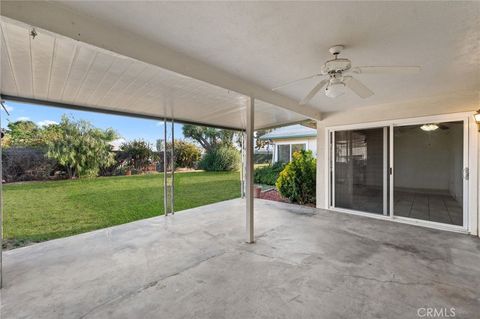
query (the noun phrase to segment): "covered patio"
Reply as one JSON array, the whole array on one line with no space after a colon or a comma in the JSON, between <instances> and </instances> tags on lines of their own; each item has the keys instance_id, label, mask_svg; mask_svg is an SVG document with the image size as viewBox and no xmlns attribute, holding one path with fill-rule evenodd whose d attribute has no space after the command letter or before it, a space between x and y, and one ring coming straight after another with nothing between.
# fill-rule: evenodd
<instances>
[{"instance_id":1,"label":"covered patio","mask_svg":"<svg viewBox=\"0 0 480 319\"><path fill-rule=\"evenodd\" d=\"M170 217L158 217L9 251L4 254L5 284L2 293L2 318L219 318L373 318L414 318L421 307L455 308L457 318L475 318L480 307L477 290L480 285L478 240L465 235L332 212L324 210L261 200L256 201L257 240L255 245L245 245L244 233L240 225L244 220L245 202L239 199L192 209Z\"/></svg>"},{"instance_id":2,"label":"covered patio","mask_svg":"<svg viewBox=\"0 0 480 319\"><path fill-rule=\"evenodd\" d=\"M164 141L167 145L167 123L186 123L226 128L244 132L242 198L170 214L166 207L175 201L165 186L163 195L166 215L3 252L1 318L413 318L434 311L471 319L478 315L480 278L478 127L473 115L479 107L480 67L480 7L478 2L405 3L395 2L308 2L190 3L163 2L3 1L1 9L1 99L164 121ZM255 131L305 122L317 129L316 208L253 199L253 156ZM327 62L334 65L341 50L343 66L323 74ZM429 201L435 194L455 196L455 206L447 201ZM366 85L351 90L352 73ZM326 90L334 85L346 90L334 97ZM399 204L403 190L415 192ZM374 74L391 67L394 74ZM428 159L412 170L418 158ZM401 145L403 135L411 139ZM282 85L297 78L293 85ZM437 177L444 177L440 188Z\"/></svg>"}]
</instances>

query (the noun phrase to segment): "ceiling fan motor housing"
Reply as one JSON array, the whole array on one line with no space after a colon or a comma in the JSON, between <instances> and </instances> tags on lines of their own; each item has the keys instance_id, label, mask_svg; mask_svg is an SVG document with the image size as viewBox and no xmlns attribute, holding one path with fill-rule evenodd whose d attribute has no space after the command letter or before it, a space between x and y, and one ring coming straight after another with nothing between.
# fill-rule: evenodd
<instances>
[{"instance_id":1,"label":"ceiling fan motor housing","mask_svg":"<svg viewBox=\"0 0 480 319\"><path fill-rule=\"evenodd\" d=\"M325 63L322 67L322 73L327 74L342 72L347 70L351 68L351 61L348 59L342 58L338 58L336 59L330 60Z\"/></svg>"}]
</instances>

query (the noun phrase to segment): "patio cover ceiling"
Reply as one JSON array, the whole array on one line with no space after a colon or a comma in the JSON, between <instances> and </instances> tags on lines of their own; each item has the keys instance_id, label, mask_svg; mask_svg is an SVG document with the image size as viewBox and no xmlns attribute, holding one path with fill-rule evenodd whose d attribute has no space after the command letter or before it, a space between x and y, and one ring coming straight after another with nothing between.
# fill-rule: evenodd
<instances>
[{"instance_id":1,"label":"patio cover ceiling","mask_svg":"<svg viewBox=\"0 0 480 319\"><path fill-rule=\"evenodd\" d=\"M2 33L1 58L1 91L4 98L19 98L34 102L97 110L120 114L133 114L148 117L161 118L165 117L188 123L196 123L244 130L246 124L245 109L248 100L247 96L128 57L53 33L39 28L35 28L36 37L30 36L32 26L2 16L1 29ZM257 99L255 119L256 128L268 127L306 120L308 117Z\"/></svg>"},{"instance_id":2,"label":"patio cover ceiling","mask_svg":"<svg viewBox=\"0 0 480 319\"><path fill-rule=\"evenodd\" d=\"M256 127L275 125L299 118L327 119L335 114L362 108L388 111L407 108L437 108L448 112L472 110L478 107L480 80L479 46L480 40L480 2L252 2L196 2L98 1L94 3L87 1L2 1L1 15L75 40L179 74L246 96L252 96L273 106L264 114L270 118L264 124L259 113L263 106L258 107ZM305 108L296 103L315 85L316 78L285 88L278 94L269 89L282 83L318 72L322 63L331 58L327 48L335 44L344 44L346 48L342 55L352 60L353 65L420 65L422 71L414 76L361 74L357 77L376 94L372 97L362 100L350 92L334 100L319 93ZM234 112L235 102L225 107L228 116L218 118L208 117L216 124L243 126L232 122L241 118ZM165 105L157 100L151 108L157 111ZM276 112L294 112L288 119ZM132 106L130 111L141 112ZM201 119L189 112L197 120ZM205 115L212 113L204 110Z\"/></svg>"}]
</instances>

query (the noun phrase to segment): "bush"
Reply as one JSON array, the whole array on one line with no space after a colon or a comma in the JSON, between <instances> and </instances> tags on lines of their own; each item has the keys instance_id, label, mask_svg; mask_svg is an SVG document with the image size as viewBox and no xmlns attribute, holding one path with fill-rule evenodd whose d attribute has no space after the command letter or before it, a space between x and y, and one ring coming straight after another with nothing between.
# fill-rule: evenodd
<instances>
[{"instance_id":1,"label":"bush","mask_svg":"<svg viewBox=\"0 0 480 319\"><path fill-rule=\"evenodd\" d=\"M56 161L46 157L44 151L38 148L20 147L12 147L3 150L2 159L2 170L3 178L8 182L28 181L39 180L47 180L56 166Z\"/></svg>"},{"instance_id":2,"label":"bush","mask_svg":"<svg viewBox=\"0 0 480 319\"><path fill-rule=\"evenodd\" d=\"M285 165L284 163L277 162L272 165L258 168L254 170L254 182L258 184L275 185L281 171L284 169Z\"/></svg>"},{"instance_id":3,"label":"bush","mask_svg":"<svg viewBox=\"0 0 480 319\"><path fill-rule=\"evenodd\" d=\"M287 198L292 202L296 202L300 204L315 203L316 189L316 161L311 152L303 150L299 152L295 152L292 156L292 161L286 165L284 169L282 170L276 183L276 186L281 195Z\"/></svg>"},{"instance_id":4,"label":"bush","mask_svg":"<svg viewBox=\"0 0 480 319\"><path fill-rule=\"evenodd\" d=\"M201 158L201 150L194 144L189 142L176 140L174 143L175 165L177 167L195 168L198 162Z\"/></svg>"},{"instance_id":5,"label":"bush","mask_svg":"<svg viewBox=\"0 0 480 319\"><path fill-rule=\"evenodd\" d=\"M236 148L226 146L222 146L209 151L205 153L199 164L199 168L208 171L231 171L239 169L240 161L240 153Z\"/></svg>"},{"instance_id":6,"label":"bush","mask_svg":"<svg viewBox=\"0 0 480 319\"><path fill-rule=\"evenodd\" d=\"M272 154L256 153L258 154L254 154L254 163L257 164L267 164L272 162Z\"/></svg>"}]
</instances>

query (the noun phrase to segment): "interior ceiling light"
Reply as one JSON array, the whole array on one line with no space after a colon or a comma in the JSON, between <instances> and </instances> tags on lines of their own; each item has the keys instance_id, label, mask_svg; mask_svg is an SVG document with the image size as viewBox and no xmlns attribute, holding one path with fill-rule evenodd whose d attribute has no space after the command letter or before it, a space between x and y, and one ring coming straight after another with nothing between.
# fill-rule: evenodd
<instances>
[{"instance_id":1,"label":"interior ceiling light","mask_svg":"<svg viewBox=\"0 0 480 319\"><path fill-rule=\"evenodd\" d=\"M421 129L424 131L433 131L438 129L440 127L436 124L431 123L429 124L425 124L421 126Z\"/></svg>"},{"instance_id":2,"label":"interior ceiling light","mask_svg":"<svg viewBox=\"0 0 480 319\"><path fill-rule=\"evenodd\" d=\"M345 92L345 84L340 81L338 81L332 80L325 90L325 95L331 98L335 98L340 96L344 94Z\"/></svg>"}]
</instances>

